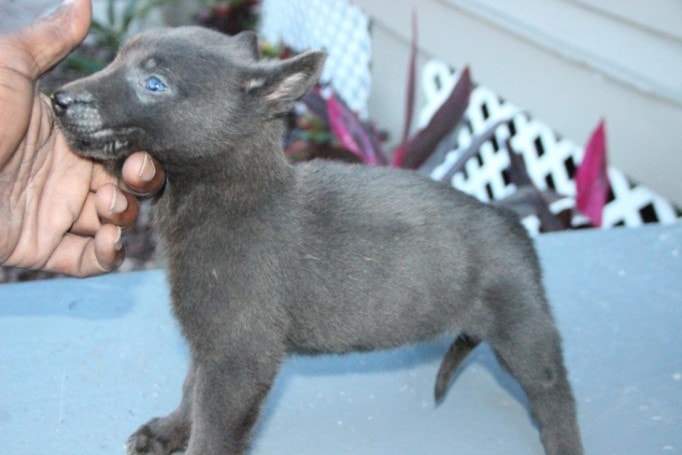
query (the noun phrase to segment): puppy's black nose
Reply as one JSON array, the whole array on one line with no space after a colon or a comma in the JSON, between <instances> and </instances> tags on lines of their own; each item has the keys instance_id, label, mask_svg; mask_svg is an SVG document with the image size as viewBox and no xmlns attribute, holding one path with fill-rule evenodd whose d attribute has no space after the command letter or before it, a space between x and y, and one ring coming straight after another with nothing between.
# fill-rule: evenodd
<instances>
[{"instance_id":1,"label":"puppy's black nose","mask_svg":"<svg viewBox=\"0 0 682 455\"><path fill-rule=\"evenodd\" d=\"M62 91L58 91L53 94L52 98L52 102L53 110L57 116L63 115L70 106L74 103L74 97L68 92Z\"/></svg>"}]
</instances>

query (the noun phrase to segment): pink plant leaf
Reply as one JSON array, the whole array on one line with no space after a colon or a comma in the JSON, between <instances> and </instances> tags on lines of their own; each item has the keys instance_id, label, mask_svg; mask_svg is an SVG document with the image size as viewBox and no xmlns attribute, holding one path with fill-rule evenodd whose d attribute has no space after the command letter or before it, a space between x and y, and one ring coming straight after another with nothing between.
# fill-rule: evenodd
<instances>
[{"instance_id":1,"label":"pink plant leaf","mask_svg":"<svg viewBox=\"0 0 682 455\"><path fill-rule=\"evenodd\" d=\"M341 144L344 147L360 158L365 164L372 165L376 165L381 164L381 160L373 142L370 138L365 129L355 114L349 110L337 96L332 91L327 98L327 104L329 123L330 128Z\"/></svg>"},{"instance_id":2,"label":"pink plant leaf","mask_svg":"<svg viewBox=\"0 0 682 455\"><path fill-rule=\"evenodd\" d=\"M463 170L468 160L472 158L478 154L482 145L489 140L495 135L495 131L502 125L511 121L516 113L513 113L509 115L493 121L487 125L486 129L481 132L472 138L471 142L466 149L463 149L460 153L457 159L450 169L445 174L441 179L445 181L449 181L456 174Z\"/></svg>"},{"instance_id":3,"label":"pink plant leaf","mask_svg":"<svg viewBox=\"0 0 682 455\"><path fill-rule=\"evenodd\" d=\"M606 204L610 187L607 171L607 157L605 123L602 119L592 134L585 148L583 159L577 169L575 177L577 194L576 201L576 208L588 217L594 226L598 227L602 226L603 211Z\"/></svg>"},{"instance_id":4,"label":"pink plant leaf","mask_svg":"<svg viewBox=\"0 0 682 455\"><path fill-rule=\"evenodd\" d=\"M401 144L393 154L393 164L400 167L414 169L418 168L433 153L437 146L461 121L468 106L472 85L469 68L465 67L447 98L434 114L426 126L420 130L406 143Z\"/></svg>"},{"instance_id":5,"label":"pink plant leaf","mask_svg":"<svg viewBox=\"0 0 682 455\"><path fill-rule=\"evenodd\" d=\"M368 124L363 124L367 133L367 136L372 146L378 162L378 164L384 166L388 164L385 153L383 149L382 142L382 133L377 129L376 125L371 122L367 123Z\"/></svg>"},{"instance_id":6,"label":"pink plant leaf","mask_svg":"<svg viewBox=\"0 0 682 455\"><path fill-rule=\"evenodd\" d=\"M317 85L310 90L301 98L301 102L305 105L308 110L322 121L324 125L328 125L329 121L328 116L327 102L322 95L322 89L318 83Z\"/></svg>"},{"instance_id":7,"label":"pink plant leaf","mask_svg":"<svg viewBox=\"0 0 682 455\"><path fill-rule=\"evenodd\" d=\"M402 135L401 140L401 144L406 143L411 129L412 119L414 110L414 106L416 78L416 62L418 50L418 27L416 10L413 9L412 14L412 36L410 53L408 63L406 94L406 102Z\"/></svg>"},{"instance_id":8,"label":"pink plant leaf","mask_svg":"<svg viewBox=\"0 0 682 455\"><path fill-rule=\"evenodd\" d=\"M540 192L533 183L528 172L524 161L513 149L510 138L506 138L505 147L510 163L507 169L510 182L517 186L517 191L497 202L497 205L504 206L515 211L522 217L533 214L540 220L540 232L551 232L569 229L570 225L561 217L555 214L549 208L550 201L558 200L561 196L551 191Z\"/></svg>"},{"instance_id":9,"label":"pink plant leaf","mask_svg":"<svg viewBox=\"0 0 682 455\"><path fill-rule=\"evenodd\" d=\"M365 156L349 130L343 118L343 114L335 97L331 96L327 99L328 115L331 130L341 144L343 146L365 161Z\"/></svg>"}]
</instances>

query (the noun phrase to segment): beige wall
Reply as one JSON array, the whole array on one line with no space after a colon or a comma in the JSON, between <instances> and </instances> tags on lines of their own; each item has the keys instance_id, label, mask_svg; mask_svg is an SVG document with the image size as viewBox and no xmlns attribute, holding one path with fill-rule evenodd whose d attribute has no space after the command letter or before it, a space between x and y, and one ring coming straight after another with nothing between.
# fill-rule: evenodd
<instances>
[{"instance_id":1,"label":"beige wall","mask_svg":"<svg viewBox=\"0 0 682 455\"><path fill-rule=\"evenodd\" d=\"M474 78L553 127L558 133L582 145L601 117L606 118L611 163L682 207L682 31L673 24L682 24L682 2L675 0L656 0L642 7L644 1L626 0L597 2L593 0L508 0L502 3L491 0L354 0L373 17L373 83L370 115L397 136L402 125L406 69L409 47L411 10L418 11L420 59L435 57L457 67L469 63Z\"/></svg>"}]
</instances>

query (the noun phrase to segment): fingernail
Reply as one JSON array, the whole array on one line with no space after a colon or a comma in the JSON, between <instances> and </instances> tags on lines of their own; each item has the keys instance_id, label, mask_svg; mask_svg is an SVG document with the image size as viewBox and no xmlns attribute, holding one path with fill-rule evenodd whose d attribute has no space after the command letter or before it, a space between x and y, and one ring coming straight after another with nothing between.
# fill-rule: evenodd
<instances>
[{"instance_id":1,"label":"fingernail","mask_svg":"<svg viewBox=\"0 0 682 455\"><path fill-rule=\"evenodd\" d=\"M122 229L121 227L117 227L117 235L116 239L114 243L114 250L116 251L120 251L123 247Z\"/></svg>"},{"instance_id":2,"label":"fingernail","mask_svg":"<svg viewBox=\"0 0 682 455\"><path fill-rule=\"evenodd\" d=\"M119 191L115 190L113 193L112 199L109 208L111 212L116 213L121 213L127 209L128 203L126 198Z\"/></svg>"},{"instance_id":3,"label":"fingernail","mask_svg":"<svg viewBox=\"0 0 682 455\"><path fill-rule=\"evenodd\" d=\"M154 162L150 157L149 153L145 153L143 162L138 172L138 177L145 181L151 181L154 177L156 173Z\"/></svg>"}]
</instances>

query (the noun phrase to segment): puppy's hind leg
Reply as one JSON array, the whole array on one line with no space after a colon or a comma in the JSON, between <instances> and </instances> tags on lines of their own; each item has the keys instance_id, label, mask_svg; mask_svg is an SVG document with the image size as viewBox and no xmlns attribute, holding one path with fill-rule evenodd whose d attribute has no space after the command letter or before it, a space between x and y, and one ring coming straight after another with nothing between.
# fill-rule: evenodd
<instances>
[{"instance_id":1,"label":"puppy's hind leg","mask_svg":"<svg viewBox=\"0 0 682 455\"><path fill-rule=\"evenodd\" d=\"M497 320L492 333L485 337L495 352L499 361L521 385L528 397L532 415L536 419L545 451L549 455L579 455L583 453L581 440L577 422L575 403L564 365L560 339L542 292L538 291L535 295L530 295L529 288L512 290L506 288L506 301L497 302ZM509 299L513 295L524 300Z\"/></svg>"},{"instance_id":2,"label":"puppy's hind leg","mask_svg":"<svg viewBox=\"0 0 682 455\"><path fill-rule=\"evenodd\" d=\"M184 382L182 399L178 408L166 417L153 419L143 425L134 433L130 436L126 445L127 455L169 455L176 451L185 449L188 443L191 429L191 414L195 383L195 367L191 365Z\"/></svg>"}]
</instances>

